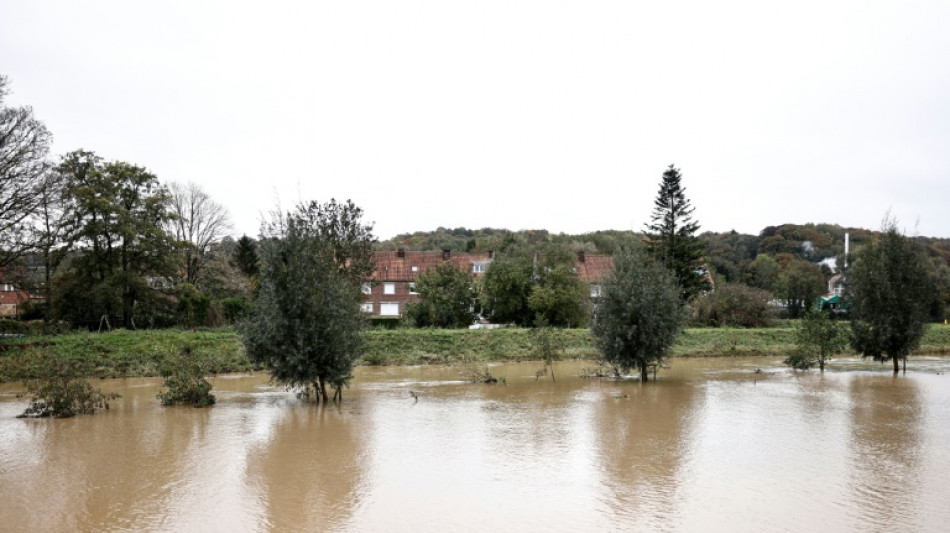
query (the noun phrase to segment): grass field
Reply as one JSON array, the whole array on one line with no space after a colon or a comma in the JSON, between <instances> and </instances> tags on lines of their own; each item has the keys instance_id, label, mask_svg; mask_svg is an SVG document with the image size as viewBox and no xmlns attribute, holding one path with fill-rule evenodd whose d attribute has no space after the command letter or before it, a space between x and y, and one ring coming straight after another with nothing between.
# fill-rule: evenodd
<instances>
[{"instance_id":1,"label":"grass field","mask_svg":"<svg viewBox=\"0 0 950 533\"><path fill-rule=\"evenodd\" d=\"M31 376L36 353L42 350L52 350L64 357L82 362L90 377L117 377L155 376L165 358L189 346L195 355L206 359L210 373L242 372L254 369L245 356L240 336L232 329L194 331L172 329L168 330L120 330L104 333L79 332L45 337L5 338L0 343L0 382L24 379ZM366 332L367 345L360 364L380 365L449 364L468 361L517 361L538 359L534 352L533 331L528 329L472 330L398 329L373 329ZM700 356L787 355L794 347L794 330L788 322L777 327L754 329L708 328L688 328L681 334L672 351L673 356ZM596 352L588 330L558 330L564 357L574 359L594 359ZM950 326L940 324L930 326L917 353L950 354Z\"/></svg>"}]
</instances>

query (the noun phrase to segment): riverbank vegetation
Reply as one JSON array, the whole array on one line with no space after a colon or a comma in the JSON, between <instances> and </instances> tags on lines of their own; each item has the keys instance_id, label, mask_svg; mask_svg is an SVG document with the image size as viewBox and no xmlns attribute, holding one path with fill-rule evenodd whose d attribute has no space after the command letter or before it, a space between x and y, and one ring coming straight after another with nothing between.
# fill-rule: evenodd
<instances>
[{"instance_id":1,"label":"riverbank vegetation","mask_svg":"<svg viewBox=\"0 0 950 533\"><path fill-rule=\"evenodd\" d=\"M84 372L91 378L114 378L161 375L162 363L187 347L207 364L209 374L253 371L255 367L245 355L240 336L231 327L212 330L117 330L102 333L76 332L61 335L3 339L0 343L0 382L17 381L31 377L31 366L45 347L66 358L87 361ZM538 360L534 330L526 328L487 330L373 329L364 332L365 340L363 355L356 363L364 365L401 365L452 364L465 360L490 362ZM670 352L671 357L768 356L788 357L796 348L794 321L782 321L775 327L750 329L736 328L686 328L678 336ZM551 329L561 349L561 359L595 359L597 355L589 329ZM916 354L950 354L950 326L937 324L927 328Z\"/></svg>"}]
</instances>

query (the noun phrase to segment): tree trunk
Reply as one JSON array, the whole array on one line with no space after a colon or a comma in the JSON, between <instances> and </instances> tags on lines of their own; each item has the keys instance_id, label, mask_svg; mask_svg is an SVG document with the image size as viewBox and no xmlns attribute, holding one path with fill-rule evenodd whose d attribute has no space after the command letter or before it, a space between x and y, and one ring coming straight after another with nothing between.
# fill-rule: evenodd
<instances>
[{"instance_id":1,"label":"tree trunk","mask_svg":"<svg viewBox=\"0 0 950 533\"><path fill-rule=\"evenodd\" d=\"M825 362L824 357L820 356L818 358L819 367L821 372L825 371L824 370Z\"/></svg>"},{"instance_id":2,"label":"tree trunk","mask_svg":"<svg viewBox=\"0 0 950 533\"><path fill-rule=\"evenodd\" d=\"M321 376L318 378L319 382L319 391L322 398L323 403L326 404L328 403L328 397L324 378Z\"/></svg>"},{"instance_id":3,"label":"tree trunk","mask_svg":"<svg viewBox=\"0 0 950 533\"><path fill-rule=\"evenodd\" d=\"M899 373L900 367L900 361L898 357L897 356L893 356L892 358L893 362L893 368L894 374L895 374Z\"/></svg>"},{"instance_id":4,"label":"tree trunk","mask_svg":"<svg viewBox=\"0 0 950 533\"><path fill-rule=\"evenodd\" d=\"M641 377L641 382L645 382L649 381L649 370L648 366L644 363L639 364L639 365Z\"/></svg>"}]
</instances>

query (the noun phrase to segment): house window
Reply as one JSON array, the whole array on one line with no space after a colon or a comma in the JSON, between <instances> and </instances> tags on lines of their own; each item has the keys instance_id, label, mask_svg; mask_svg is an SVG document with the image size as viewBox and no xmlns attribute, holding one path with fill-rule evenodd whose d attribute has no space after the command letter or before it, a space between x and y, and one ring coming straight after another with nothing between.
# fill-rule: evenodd
<instances>
[{"instance_id":1,"label":"house window","mask_svg":"<svg viewBox=\"0 0 950 533\"><path fill-rule=\"evenodd\" d=\"M361 288L363 294L371 294L372 292L372 286L370 282L363 282Z\"/></svg>"},{"instance_id":2,"label":"house window","mask_svg":"<svg viewBox=\"0 0 950 533\"><path fill-rule=\"evenodd\" d=\"M601 296L601 286L597 284L592 284L590 287L590 297L592 298L596 298Z\"/></svg>"},{"instance_id":3,"label":"house window","mask_svg":"<svg viewBox=\"0 0 950 533\"><path fill-rule=\"evenodd\" d=\"M374 307L373 303L371 302L360 303L360 308L361 312L368 313L373 313Z\"/></svg>"},{"instance_id":4,"label":"house window","mask_svg":"<svg viewBox=\"0 0 950 533\"><path fill-rule=\"evenodd\" d=\"M399 303L381 303L380 308L380 316L399 316Z\"/></svg>"},{"instance_id":5,"label":"house window","mask_svg":"<svg viewBox=\"0 0 950 533\"><path fill-rule=\"evenodd\" d=\"M418 272L418 266L414 265L412 266L411 267L411 271L414 273Z\"/></svg>"},{"instance_id":6,"label":"house window","mask_svg":"<svg viewBox=\"0 0 950 533\"><path fill-rule=\"evenodd\" d=\"M395 294L395 283L385 283L384 286L384 291L383 293L387 295L391 295Z\"/></svg>"},{"instance_id":7,"label":"house window","mask_svg":"<svg viewBox=\"0 0 950 533\"><path fill-rule=\"evenodd\" d=\"M473 263L473 272L476 273L484 273L486 269L486 265L483 263Z\"/></svg>"},{"instance_id":8,"label":"house window","mask_svg":"<svg viewBox=\"0 0 950 533\"><path fill-rule=\"evenodd\" d=\"M416 283L414 282L410 282L408 285L410 295L411 294L418 294L415 289L416 287Z\"/></svg>"}]
</instances>

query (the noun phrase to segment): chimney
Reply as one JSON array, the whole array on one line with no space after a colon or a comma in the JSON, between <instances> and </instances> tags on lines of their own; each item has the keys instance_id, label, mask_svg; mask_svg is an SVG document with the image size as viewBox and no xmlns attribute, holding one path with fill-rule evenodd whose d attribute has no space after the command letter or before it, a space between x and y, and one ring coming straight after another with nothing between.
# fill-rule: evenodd
<instances>
[{"instance_id":1,"label":"chimney","mask_svg":"<svg viewBox=\"0 0 950 533\"><path fill-rule=\"evenodd\" d=\"M397 257L400 258L405 258L405 249L403 248L398 248L397 251Z\"/></svg>"},{"instance_id":2,"label":"chimney","mask_svg":"<svg viewBox=\"0 0 950 533\"><path fill-rule=\"evenodd\" d=\"M578 251L577 254L577 261L580 263L585 263L585 252L583 251Z\"/></svg>"},{"instance_id":3,"label":"chimney","mask_svg":"<svg viewBox=\"0 0 950 533\"><path fill-rule=\"evenodd\" d=\"M446 261L450 259L451 255L451 249L446 248L442 250L442 257L444 261Z\"/></svg>"},{"instance_id":4,"label":"chimney","mask_svg":"<svg viewBox=\"0 0 950 533\"><path fill-rule=\"evenodd\" d=\"M851 242L850 235L846 232L844 235L844 269L847 270L848 268L848 252L850 252Z\"/></svg>"}]
</instances>

